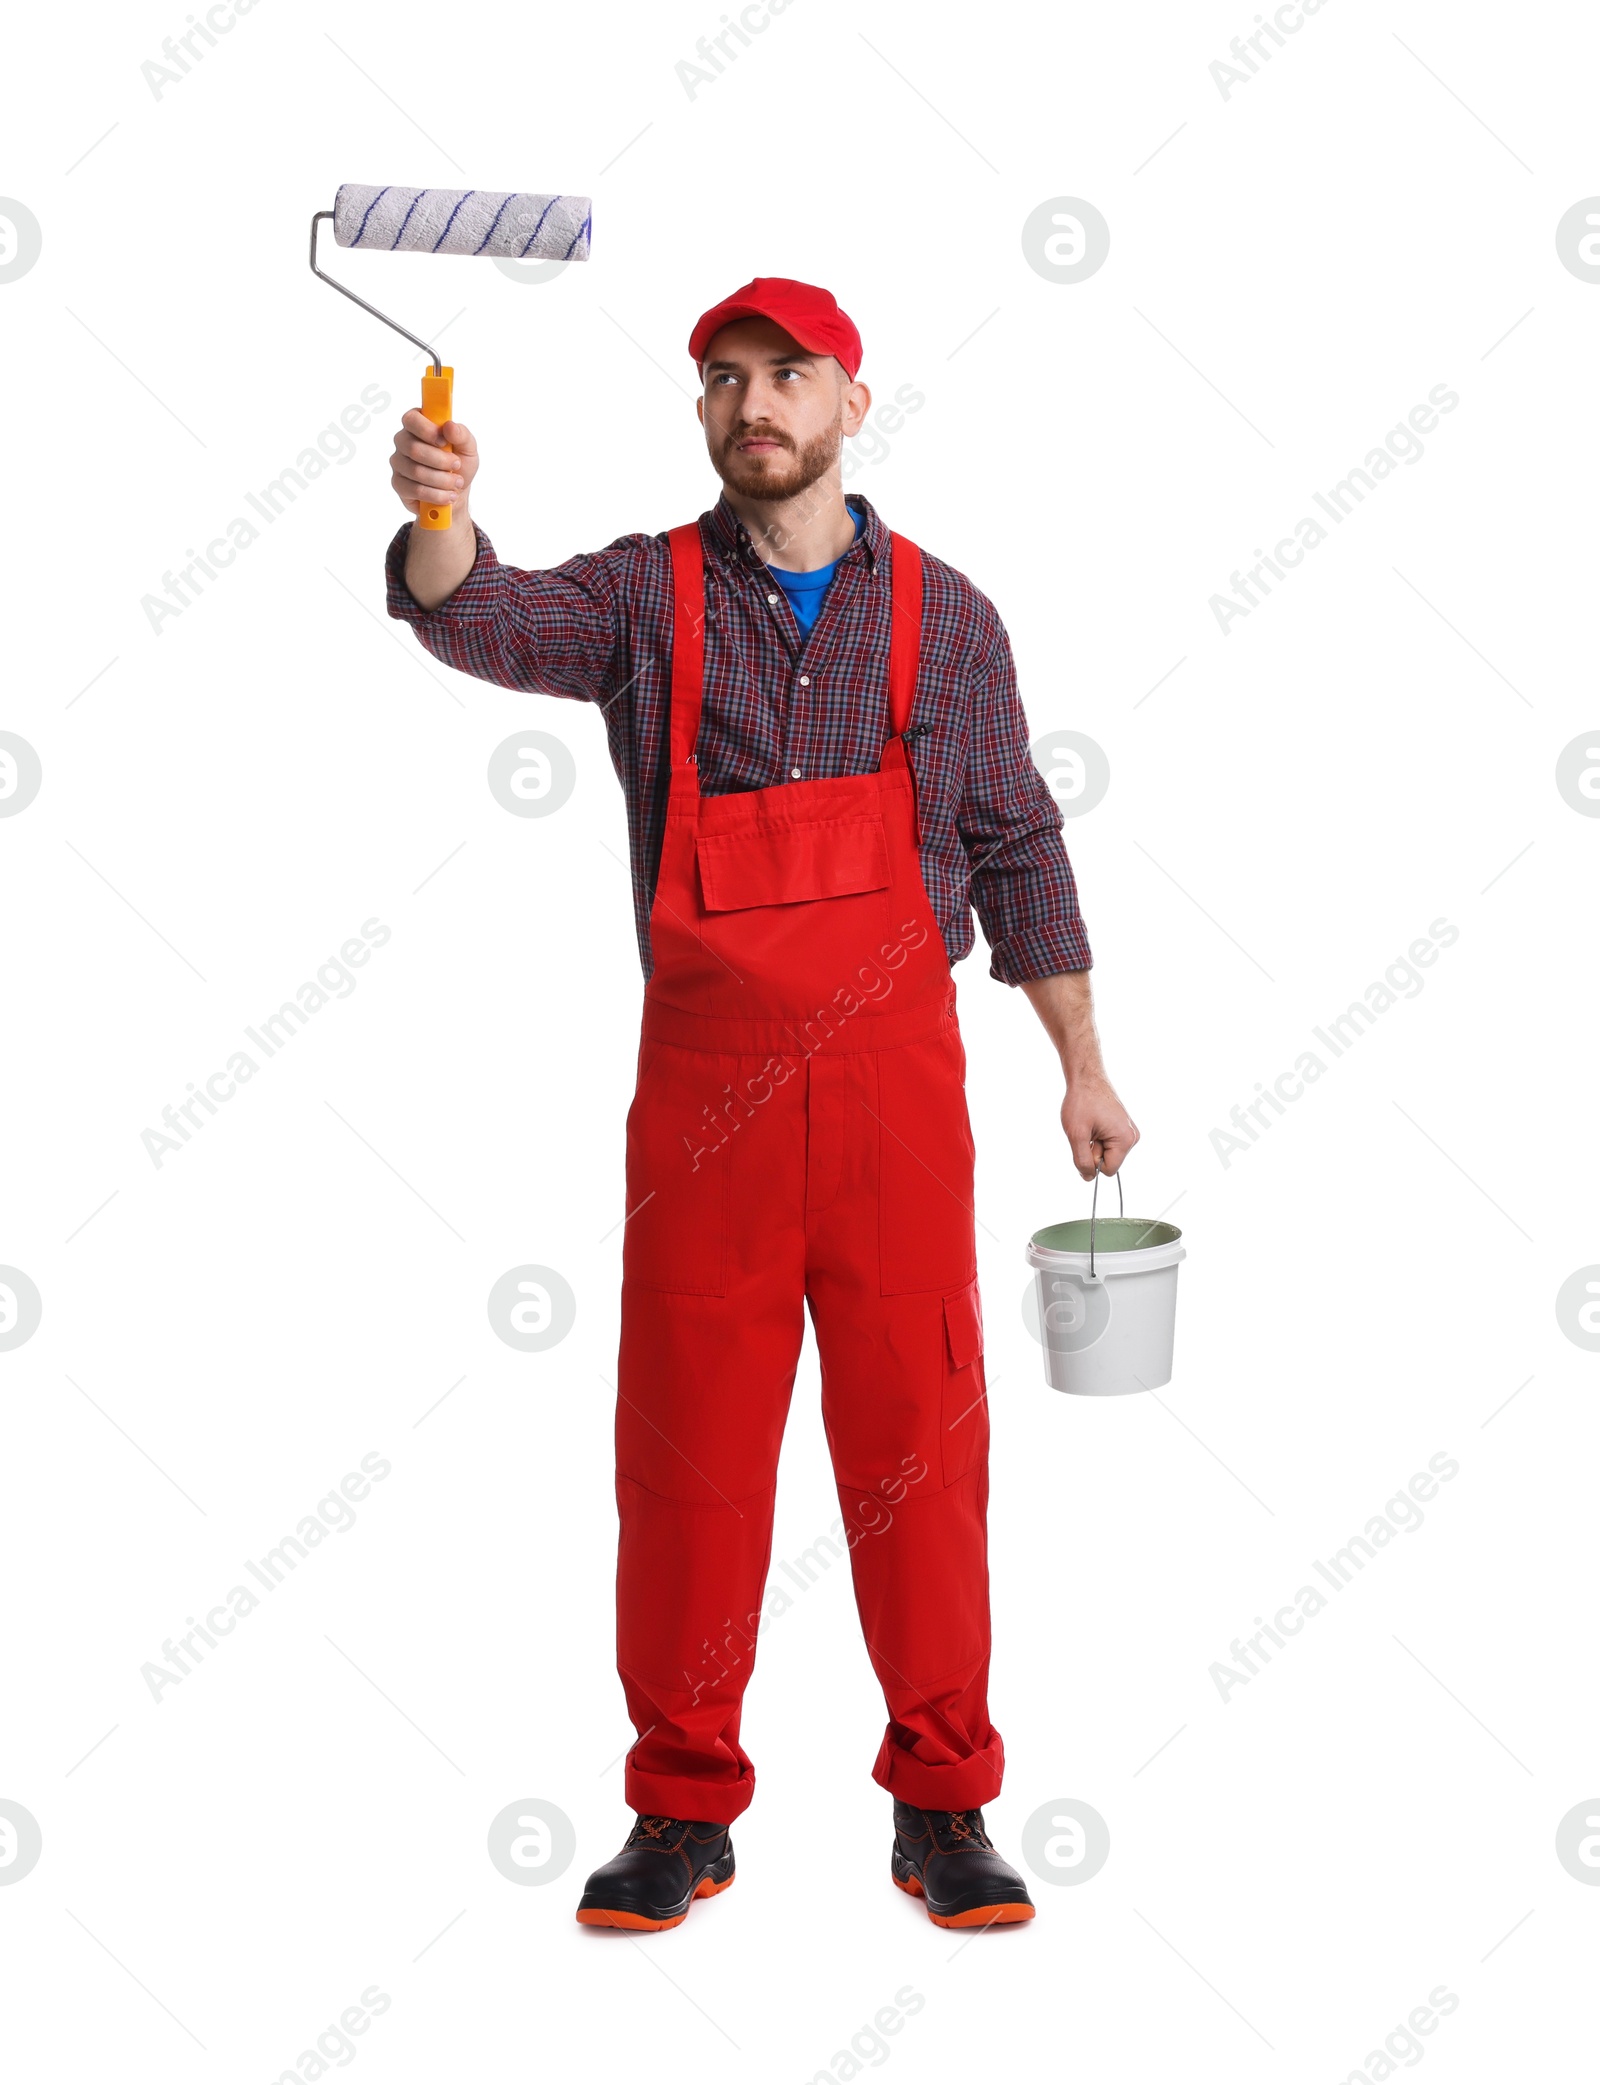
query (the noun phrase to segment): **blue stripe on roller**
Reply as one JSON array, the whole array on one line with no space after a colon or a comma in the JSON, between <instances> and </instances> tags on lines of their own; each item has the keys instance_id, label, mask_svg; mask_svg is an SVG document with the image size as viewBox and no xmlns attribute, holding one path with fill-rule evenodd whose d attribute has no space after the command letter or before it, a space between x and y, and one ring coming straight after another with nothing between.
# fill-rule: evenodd
<instances>
[{"instance_id":1,"label":"blue stripe on roller","mask_svg":"<svg viewBox=\"0 0 1600 2085\"><path fill-rule=\"evenodd\" d=\"M552 197L546 205L539 218L538 222L526 243L519 258L524 257L537 240L539 236L546 218L560 197Z\"/></svg>"},{"instance_id":2,"label":"blue stripe on roller","mask_svg":"<svg viewBox=\"0 0 1600 2085\"><path fill-rule=\"evenodd\" d=\"M474 250L475 255L481 254L496 230L501 219L514 197L508 193L504 198L500 207L478 248Z\"/></svg>"},{"instance_id":3,"label":"blue stripe on roller","mask_svg":"<svg viewBox=\"0 0 1600 2085\"><path fill-rule=\"evenodd\" d=\"M586 215L583 225L573 239L563 259L570 259L580 243L587 240L591 225L591 217Z\"/></svg>"},{"instance_id":4,"label":"blue stripe on roller","mask_svg":"<svg viewBox=\"0 0 1600 2085\"><path fill-rule=\"evenodd\" d=\"M414 195L389 250L397 250L412 215L426 191L418 190Z\"/></svg>"},{"instance_id":5,"label":"blue stripe on roller","mask_svg":"<svg viewBox=\"0 0 1600 2085\"><path fill-rule=\"evenodd\" d=\"M389 192L387 186L378 190L363 217L362 222L355 239L351 243L355 246L359 246L372 213L383 196Z\"/></svg>"},{"instance_id":6,"label":"blue stripe on roller","mask_svg":"<svg viewBox=\"0 0 1600 2085\"><path fill-rule=\"evenodd\" d=\"M435 243L431 251L438 252L443 240L447 237L456 217L468 199L477 193L476 191L467 191L462 193L451 212L446 224Z\"/></svg>"}]
</instances>

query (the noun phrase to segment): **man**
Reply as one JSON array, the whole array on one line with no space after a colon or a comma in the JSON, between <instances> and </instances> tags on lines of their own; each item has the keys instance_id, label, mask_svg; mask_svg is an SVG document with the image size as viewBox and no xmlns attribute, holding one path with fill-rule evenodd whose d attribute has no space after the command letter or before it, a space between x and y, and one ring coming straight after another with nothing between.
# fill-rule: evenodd
<instances>
[{"instance_id":1,"label":"man","mask_svg":"<svg viewBox=\"0 0 1600 2085\"><path fill-rule=\"evenodd\" d=\"M1139 1135L1103 1070L1091 1012L1088 950L1055 803L1032 763L1008 642L994 607L963 576L887 530L867 501L842 494L841 447L870 410L857 329L824 289L760 277L700 317L688 345L704 386L697 408L723 496L697 523L532 572L503 567L468 509L479 453L467 427L406 413L391 464L402 503L452 503L449 531L402 528L387 553L388 606L440 660L491 682L599 703L627 799L637 927L647 985L634 1101L628 1117L617 1443L618 1668L637 1735L625 1774L636 1822L621 1853L591 1876L576 1915L586 1924L659 1931L734 1879L730 1826L752 1799L753 1767L738 1738L770 1555L777 1458L809 1304L821 1358L822 1404L864 1635L890 1714L873 1775L894 1797L893 1879L945 1926L1008 1924L1034 1915L1023 1880L989 1843L981 1808L1001 1787L1003 1745L988 1716L987 1413L974 1241L972 1143L950 965L971 950L975 905L992 949L991 975L1025 990L1059 1052L1067 1084L1060 1119L1080 1175L1115 1172Z\"/></svg>"}]
</instances>

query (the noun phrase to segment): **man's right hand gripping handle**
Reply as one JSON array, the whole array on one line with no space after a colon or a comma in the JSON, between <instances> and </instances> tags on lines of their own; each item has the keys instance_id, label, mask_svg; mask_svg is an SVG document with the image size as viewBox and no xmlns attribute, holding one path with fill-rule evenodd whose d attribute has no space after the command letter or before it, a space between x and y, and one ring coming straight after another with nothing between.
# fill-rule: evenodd
<instances>
[{"instance_id":1,"label":"man's right hand gripping handle","mask_svg":"<svg viewBox=\"0 0 1600 2085\"><path fill-rule=\"evenodd\" d=\"M416 408L404 413L391 459L393 490L414 517L422 501L452 506L452 526L447 530L410 529L404 573L407 589L420 607L430 610L438 607L465 581L476 559L476 538L468 508L468 494L480 462L475 440L465 424L453 421L437 426ZM453 453L442 453L446 444Z\"/></svg>"}]
</instances>

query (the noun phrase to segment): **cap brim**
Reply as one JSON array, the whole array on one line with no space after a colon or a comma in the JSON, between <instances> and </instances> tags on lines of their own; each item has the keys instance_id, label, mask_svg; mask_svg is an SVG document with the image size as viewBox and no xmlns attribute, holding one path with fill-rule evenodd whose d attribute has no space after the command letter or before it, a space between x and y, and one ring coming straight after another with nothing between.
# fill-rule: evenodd
<instances>
[{"instance_id":1,"label":"cap brim","mask_svg":"<svg viewBox=\"0 0 1600 2085\"><path fill-rule=\"evenodd\" d=\"M697 357L697 366L702 366L716 335L727 326L747 317L762 317L781 327L784 332L809 354L833 356L833 350L805 338L785 317L755 304L739 303L728 307L717 314L715 326L707 336Z\"/></svg>"}]
</instances>

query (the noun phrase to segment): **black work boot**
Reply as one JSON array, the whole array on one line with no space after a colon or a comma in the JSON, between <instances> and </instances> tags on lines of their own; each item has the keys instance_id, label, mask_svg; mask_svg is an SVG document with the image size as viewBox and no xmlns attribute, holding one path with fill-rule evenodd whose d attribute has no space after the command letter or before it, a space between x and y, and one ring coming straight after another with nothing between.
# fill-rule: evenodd
<instances>
[{"instance_id":1,"label":"black work boot","mask_svg":"<svg viewBox=\"0 0 1600 2085\"><path fill-rule=\"evenodd\" d=\"M727 1825L640 1814L620 1853L589 1876L576 1916L585 1925L651 1931L675 1927L683 1921L694 1898L716 1894L732 1883L736 1867Z\"/></svg>"},{"instance_id":2,"label":"black work boot","mask_svg":"<svg viewBox=\"0 0 1600 2085\"><path fill-rule=\"evenodd\" d=\"M924 1898L928 1914L935 1924L947 1927L978 1927L1029 1920L1036 1912L1021 1876L995 1851L985 1829L981 1808L963 1811L923 1810L898 1801L894 1802L895 1844L891 1859L892 1878L903 1891Z\"/></svg>"}]
</instances>

